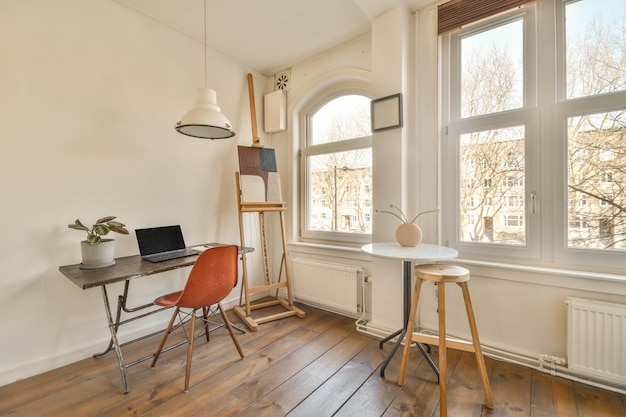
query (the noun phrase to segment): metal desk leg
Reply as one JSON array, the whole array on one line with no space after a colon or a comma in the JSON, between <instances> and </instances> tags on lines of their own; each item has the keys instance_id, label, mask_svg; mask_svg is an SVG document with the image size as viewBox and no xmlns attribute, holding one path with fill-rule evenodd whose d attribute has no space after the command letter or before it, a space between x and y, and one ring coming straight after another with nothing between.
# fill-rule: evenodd
<instances>
[{"instance_id":1,"label":"metal desk leg","mask_svg":"<svg viewBox=\"0 0 626 417\"><path fill-rule=\"evenodd\" d=\"M167 307L152 309L146 313L140 314L121 321L121 313L135 313L154 306L154 304L150 303L131 308L127 306L130 280L126 280L123 293L118 296L115 320L113 318L105 285L102 286L102 291L106 314L109 325L111 336L108 347L102 353L94 354L94 357L99 357L107 353L112 350L116 352L122 377L124 393L127 394L129 389L125 370L137 364L154 357L153 353L129 363L125 363L122 353L122 346L138 341L162 332L161 331L137 338L120 345L117 335L120 326L167 309ZM212 331L224 326L223 322L217 314L217 310L206 307L208 313L221 321L218 323L212 323L216 326L207 330ZM163 349L164 353L187 342L181 342ZM246 331L233 325L235 329L242 333ZM196 338L205 334L202 334L194 336ZM206 335L208 340L208 332Z\"/></svg>"},{"instance_id":2,"label":"metal desk leg","mask_svg":"<svg viewBox=\"0 0 626 417\"><path fill-rule=\"evenodd\" d=\"M117 355L118 359L119 366L122 378L123 388L124 394L128 394L129 390L125 370L126 368L117 336L117 325L113 321L111 312L107 293L105 284L101 286L102 290L103 298L107 318L111 335L111 341Z\"/></svg>"},{"instance_id":3,"label":"metal desk leg","mask_svg":"<svg viewBox=\"0 0 626 417\"><path fill-rule=\"evenodd\" d=\"M126 279L123 294L118 296L116 311L116 317L114 323L115 334L118 331L121 323L121 319L122 309L126 312L131 312L136 310L128 310L126 307L126 303L130 281ZM92 355L95 357L99 357L104 355L113 349L114 345L113 338L111 338L109 344L103 352ZM143 306L138 309L144 308Z\"/></svg>"},{"instance_id":4,"label":"metal desk leg","mask_svg":"<svg viewBox=\"0 0 626 417\"><path fill-rule=\"evenodd\" d=\"M403 328L393 333L385 338L380 342L379 347L382 348L384 343L399 335L390 353L381 366L381 377L384 377L385 370L387 366L404 340L408 330L407 328L409 319L411 303L411 261L403 261ZM419 349L439 379L439 371L437 367L426 351L422 343L416 342Z\"/></svg>"}]
</instances>

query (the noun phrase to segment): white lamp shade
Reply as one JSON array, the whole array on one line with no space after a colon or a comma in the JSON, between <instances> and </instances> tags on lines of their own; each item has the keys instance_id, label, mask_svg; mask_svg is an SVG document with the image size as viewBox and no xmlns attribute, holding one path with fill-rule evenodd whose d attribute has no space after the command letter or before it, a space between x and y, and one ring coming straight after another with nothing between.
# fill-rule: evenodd
<instances>
[{"instance_id":1,"label":"white lamp shade","mask_svg":"<svg viewBox=\"0 0 626 417\"><path fill-rule=\"evenodd\" d=\"M175 127L178 132L190 136L199 138L216 139L222 139L229 138L235 135L235 134L228 119L222 114L216 100L216 91L209 88L199 88L198 93L197 100L191 110L185 114Z\"/></svg>"}]
</instances>

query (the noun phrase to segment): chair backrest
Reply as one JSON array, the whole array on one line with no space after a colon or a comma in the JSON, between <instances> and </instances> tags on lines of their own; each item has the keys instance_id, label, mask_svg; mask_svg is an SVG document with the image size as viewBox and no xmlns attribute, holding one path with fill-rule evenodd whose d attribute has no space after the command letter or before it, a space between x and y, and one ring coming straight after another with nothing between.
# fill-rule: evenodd
<instances>
[{"instance_id":1,"label":"chair backrest","mask_svg":"<svg viewBox=\"0 0 626 417\"><path fill-rule=\"evenodd\" d=\"M215 304L224 299L232 290L237 283L238 279L238 247L234 245L211 248L200 254L191 271L179 300L176 306L190 308L199 308Z\"/></svg>"}]
</instances>

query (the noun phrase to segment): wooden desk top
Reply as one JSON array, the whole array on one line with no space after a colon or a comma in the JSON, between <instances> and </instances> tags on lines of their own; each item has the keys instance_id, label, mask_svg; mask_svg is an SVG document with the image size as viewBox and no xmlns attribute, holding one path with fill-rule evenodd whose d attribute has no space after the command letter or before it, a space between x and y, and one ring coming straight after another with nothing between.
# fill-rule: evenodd
<instances>
[{"instance_id":1,"label":"wooden desk top","mask_svg":"<svg viewBox=\"0 0 626 417\"><path fill-rule=\"evenodd\" d=\"M80 269L80 264L68 265L59 267L59 271L83 290L140 277L164 272L180 268L191 266L195 263L197 256L193 256L176 259L154 263L142 260L139 254L131 256L116 258L116 263L109 267L94 269ZM246 247L242 248L240 246L239 254L253 252L253 248ZM215 243L210 243L205 246L220 246L225 244Z\"/></svg>"}]
</instances>

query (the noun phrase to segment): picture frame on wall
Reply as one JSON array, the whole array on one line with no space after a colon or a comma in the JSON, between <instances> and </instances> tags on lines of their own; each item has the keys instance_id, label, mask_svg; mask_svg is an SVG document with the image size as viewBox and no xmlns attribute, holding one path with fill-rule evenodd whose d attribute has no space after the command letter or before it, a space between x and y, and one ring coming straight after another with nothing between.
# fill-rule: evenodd
<instances>
[{"instance_id":1,"label":"picture frame on wall","mask_svg":"<svg viewBox=\"0 0 626 417\"><path fill-rule=\"evenodd\" d=\"M373 100L371 102L371 128L372 132L378 132L403 127L402 106L402 94L399 93L391 95Z\"/></svg>"}]
</instances>

